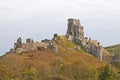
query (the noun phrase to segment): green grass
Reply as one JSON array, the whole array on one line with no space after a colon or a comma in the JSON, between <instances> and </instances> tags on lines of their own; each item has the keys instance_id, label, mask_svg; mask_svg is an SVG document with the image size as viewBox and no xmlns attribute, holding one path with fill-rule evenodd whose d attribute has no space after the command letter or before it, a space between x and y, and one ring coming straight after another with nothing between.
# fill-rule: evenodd
<instances>
[{"instance_id":1,"label":"green grass","mask_svg":"<svg viewBox=\"0 0 120 80\"><path fill-rule=\"evenodd\" d=\"M120 44L116 44L118 45L108 46L110 47L105 47L105 50L106 48L109 52L114 53L120 53Z\"/></svg>"},{"instance_id":2,"label":"green grass","mask_svg":"<svg viewBox=\"0 0 120 80\"><path fill-rule=\"evenodd\" d=\"M115 54L115 58L117 58L117 63L115 60L113 63L113 60L111 64L118 68L119 70L120 68L120 59L119 61L120 53L120 44L116 44L118 45L108 46L110 47L106 47L104 48L110 52L110 53Z\"/></svg>"}]
</instances>

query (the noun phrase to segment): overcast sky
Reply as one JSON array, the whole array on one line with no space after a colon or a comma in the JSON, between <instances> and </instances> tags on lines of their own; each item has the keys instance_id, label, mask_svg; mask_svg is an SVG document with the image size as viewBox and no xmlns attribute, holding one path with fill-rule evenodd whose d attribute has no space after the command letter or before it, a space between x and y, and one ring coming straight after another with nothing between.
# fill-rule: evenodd
<instances>
[{"instance_id":1,"label":"overcast sky","mask_svg":"<svg viewBox=\"0 0 120 80\"><path fill-rule=\"evenodd\" d=\"M60 35L64 35L66 33L67 25L67 19L70 18L75 18L80 19L81 23L84 27L85 33L85 35L92 38L92 39L96 39L101 42L102 45L105 46L116 44L120 44L120 36L119 38L120 30L120 0L0 0L0 54L4 54L5 52L9 51L10 48L12 48L14 43L18 37L22 37L22 38L24 42L26 38L32 38L36 41L39 41L43 39L48 38L48 39L52 38L53 34L56 33Z\"/></svg>"}]
</instances>

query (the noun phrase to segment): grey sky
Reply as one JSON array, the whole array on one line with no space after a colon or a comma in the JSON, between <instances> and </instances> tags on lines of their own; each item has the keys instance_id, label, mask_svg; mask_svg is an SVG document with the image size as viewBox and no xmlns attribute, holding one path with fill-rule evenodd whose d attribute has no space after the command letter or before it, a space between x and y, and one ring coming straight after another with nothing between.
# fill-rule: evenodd
<instances>
[{"instance_id":1,"label":"grey sky","mask_svg":"<svg viewBox=\"0 0 120 80\"><path fill-rule=\"evenodd\" d=\"M106 46L114 44L120 43L120 36L119 38L120 30L119 24L120 25L120 0L0 0L0 53L2 54L9 50L12 46L13 48L13 43L16 41L17 37L21 36L23 39L24 42L25 40L25 39L30 37L37 41L40 40L47 38L51 38L55 32L61 35L62 35L66 33L67 25L67 19L70 18L77 18L81 20L81 24L84 26L85 30L85 35L92 38L92 39L96 39L101 42L102 45Z\"/></svg>"}]
</instances>

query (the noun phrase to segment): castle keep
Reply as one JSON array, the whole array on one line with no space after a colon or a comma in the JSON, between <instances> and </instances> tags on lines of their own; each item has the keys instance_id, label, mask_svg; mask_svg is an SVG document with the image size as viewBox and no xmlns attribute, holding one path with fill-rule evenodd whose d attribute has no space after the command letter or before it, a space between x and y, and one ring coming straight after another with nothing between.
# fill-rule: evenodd
<instances>
[{"instance_id":1,"label":"castle keep","mask_svg":"<svg viewBox=\"0 0 120 80\"><path fill-rule=\"evenodd\" d=\"M84 39L84 35L83 26L81 26L80 21L77 19L68 19L68 27L66 37L67 35L68 40L74 40L72 39L76 40L80 40L83 41Z\"/></svg>"},{"instance_id":2,"label":"castle keep","mask_svg":"<svg viewBox=\"0 0 120 80\"><path fill-rule=\"evenodd\" d=\"M91 38L88 39L87 37L84 37L84 30L82 25L81 27L81 24L79 20L80 19L68 19L68 27L67 31L66 36L68 39L69 40L70 40L78 44L84 48L88 53L90 53L99 59L102 60L102 47L98 41L96 40L91 40Z\"/></svg>"}]
</instances>

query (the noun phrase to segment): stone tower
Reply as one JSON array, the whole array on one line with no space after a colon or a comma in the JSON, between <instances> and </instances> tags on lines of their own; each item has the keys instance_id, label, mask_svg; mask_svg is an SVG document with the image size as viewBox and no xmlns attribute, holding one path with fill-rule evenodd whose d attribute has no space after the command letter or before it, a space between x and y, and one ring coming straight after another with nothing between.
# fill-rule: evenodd
<instances>
[{"instance_id":1,"label":"stone tower","mask_svg":"<svg viewBox=\"0 0 120 80\"><path fill-rule=\"evenodd\" d=\"M100 46L100 43L96 40L91 40L91 37L88 41L88 37L84 37L84 30L82 25L81 27L81 24L79 20L80 19L68 19L68 27L67 31L66 36L68 39L69 40L70 40L78 44L82 47L89 53L93 55L100 60L102 60L102 50L103 48L101 44Z\"/></svg>"},{"instance_id":2,"label":"stone tower","mask_svg":"<svg viewBox=\"0 0 120 80\"><path fill-rule=\"evenodd\" d=\"M68 27L66 35L69 41L70 40L78 40L83 41L84 39L84 33L83 26L81 26L79 19L68 19Z\"/></svg>"}]
</instances>

